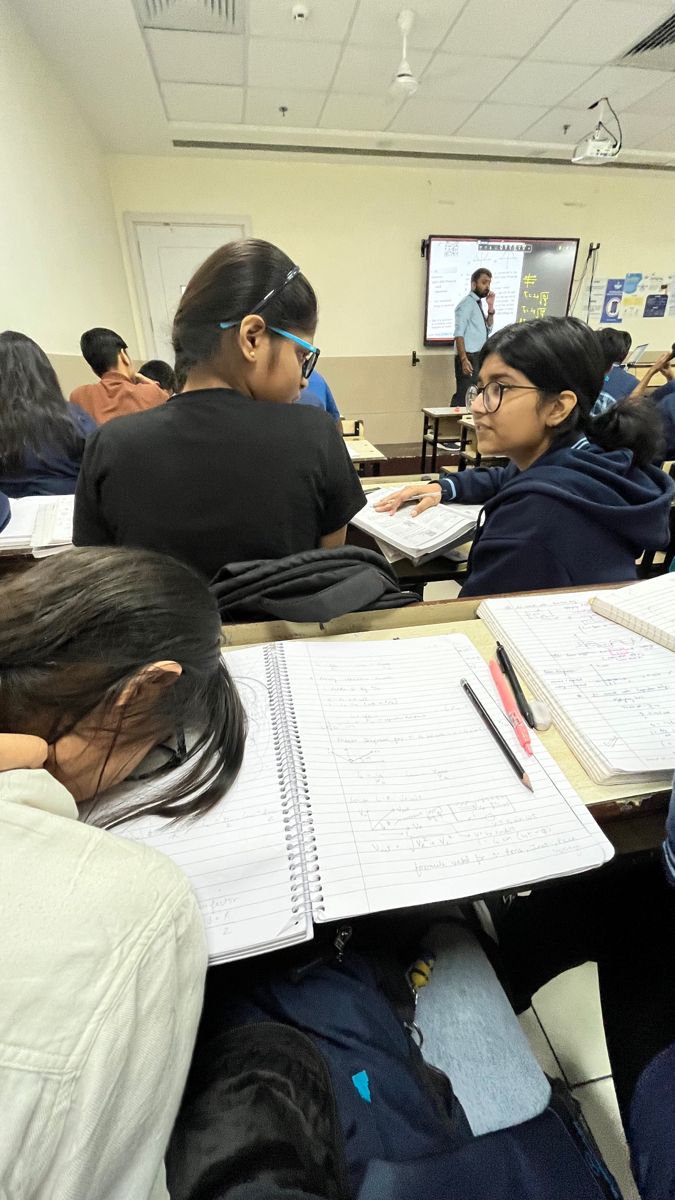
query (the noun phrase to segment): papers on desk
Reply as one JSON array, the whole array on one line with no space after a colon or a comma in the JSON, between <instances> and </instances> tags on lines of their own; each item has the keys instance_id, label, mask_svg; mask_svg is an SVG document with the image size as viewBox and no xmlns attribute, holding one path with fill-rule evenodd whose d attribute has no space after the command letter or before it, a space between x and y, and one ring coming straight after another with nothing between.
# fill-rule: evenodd
<instances>
[{"instance_id":1,"label":"papers on desk","mask_svg":"<svg viewBox=\"0 0 675 1200\"><path fill-rule=\"evenodd\" d=\"M352 520L352 524L375 539L390 563L406 557L416 566L465 542L473 535L482 506L455 504L439 505L427 510L418 517L413 517L410 513L416 502L402 506L393 516L386 512L377 512L374 506L387 496L399 491L398 487L380 489L369 493L366 506Z\"/></svg>"},{"instance_id":2,"label":"papers on desk","mask_svg":"<svg viewBox=\"0 0 675 1200\"><path fill-rule=\"evenodd\" d=\"M592 599L591 606L595 612L665 647L671 651L675 651L675 571L616 590L602 592Z\"/></svg>"},{"instance_id":3,"label":"papers on desk","mask_svg":"<svg viewBox=\"0 0 675 1200\"><path fill-rule=\"evenodd\" d=\"M9 522L0 533L0 555L32 555L36 558L45 557L67 549L72 543L74 495L28 497L10 500L11 514Z\"/></svg>"},{"instance_id":4,"label":"papers on desk","mask_svg":"<svg viewBox=\"0 0 675 1200\"><path fill-rule=\"evenodd\" d=\"M482 601L477 613L497 639L505 645L513 661L537 697L547 701L560 732L592 779L598 783L633 783L669 787L675 767L675 661L670 650L594 612L589 605L594 592L563 595L509 597Z\"/></svg>"}]
</instances>

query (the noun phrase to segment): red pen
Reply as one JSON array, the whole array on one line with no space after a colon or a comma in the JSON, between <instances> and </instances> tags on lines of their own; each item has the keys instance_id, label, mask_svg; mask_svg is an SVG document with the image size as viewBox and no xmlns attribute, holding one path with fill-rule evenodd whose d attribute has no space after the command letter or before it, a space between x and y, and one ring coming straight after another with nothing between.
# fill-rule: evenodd
<instances>
[{"instance_id":1,"label":"red pen","mask_svg":"<svg viewBox=\"0 0 675 1200\"><path fill-rule=\"evenodd\" d=\"M505 713L514 730L520 744L528 755L533 755L529 733L528 729L522 718L509 683L496 660L490 660L489 666L492 677L499 694Z\"/></svg>"}]
</instances>

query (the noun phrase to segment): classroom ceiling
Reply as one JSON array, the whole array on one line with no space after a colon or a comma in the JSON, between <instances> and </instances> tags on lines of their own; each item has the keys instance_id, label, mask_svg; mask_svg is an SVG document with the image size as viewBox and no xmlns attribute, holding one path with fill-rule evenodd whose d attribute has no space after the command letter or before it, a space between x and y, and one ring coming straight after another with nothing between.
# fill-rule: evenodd
<instances>
[{"instance_id":1,"label":"classroom ceiling","mask_svg":"<svg viewBox=\"0 0 675 1200\"><path fill-rule=\"evenodd\" d=\"M588 106L606 94L619 114L623 132L623 162L647 165L675 165L675 19L673 0L416 0L408 58L419 85L414 96L391 95L390 86L402 53L397 17L407 0L306 0L307 20L293 21L294 0L58 0L12 0L65 79L107 149L122 153L177 153L176 142L228 146L234 143L380 153L450 154L567 160L575 143L596 125ZM626 53L662 25L661 46L625 59Z\"/></svg>"}]
</instances>

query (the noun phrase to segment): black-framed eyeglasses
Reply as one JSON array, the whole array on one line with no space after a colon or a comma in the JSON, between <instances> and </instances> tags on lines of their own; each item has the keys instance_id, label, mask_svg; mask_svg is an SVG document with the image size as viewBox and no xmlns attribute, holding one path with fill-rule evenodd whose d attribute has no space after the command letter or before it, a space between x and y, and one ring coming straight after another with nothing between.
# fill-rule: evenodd
<instances>
[{"instance_id":1,"label":"black-framed eyeglasses","mask_svg":"<svg viewBox=\"0 0 675 1200\"><path fill-rule=\"evenodd\" d=\"M155 746L149 757L154 764L148 769L132 776L135 782L149 780L169 772L182 765L187 760L187 746L183 728L180 724L176 731L175 746L163 742Z\"/></svg>"},{"instance_id":2,"label":"black-framed eyeglasses","mask_svg":"<svg viewBox=\"0 0 675 1200\"><path fill-rule=\"evenodd\" d=\"M487 384L478 386L472 385L467 389L466 402L468 406L473 405L479 396L483 395L483 404L486 412L493 413L500 408L503 398L504 392L508 390L542 390L532 385L523 385L517 384L505 385L496 381L492 381Z\"/></svg>"}]
</instances>

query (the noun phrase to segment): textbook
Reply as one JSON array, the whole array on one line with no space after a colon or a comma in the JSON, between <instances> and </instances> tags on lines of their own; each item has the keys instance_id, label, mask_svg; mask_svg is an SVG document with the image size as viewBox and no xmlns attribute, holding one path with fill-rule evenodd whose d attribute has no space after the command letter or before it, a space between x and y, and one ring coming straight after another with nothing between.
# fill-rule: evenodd
<instances>
[{"instance_id":1,"label":"textbook","mask_svg":"<svg viewBox=\"0 0 675 1200\"><path fill-rule=\"evenodd\" d=\"M352 518L351 523L388 548L382 551L390 562L405 556L416 566L423 562L467 541L474 533L482 506L478 505L446 504L434 506L417 517L411 516L411 509L418 501L407 503L392 515L386 512L376 512L374 506L389 495L396 493L400 488L390 487L369 491L366 505Z\"/></svg>"},{"instance_id":2,"label":"textbook","mask_svg":"<svg viewBox=\"0 0 675 1200\"><path fill-rule=\"evenodd\" d=\"M0 555L32 555L36 558L46 557L66 549L72 544L74 495L28 497L10 500L11 515L8 523L0 533Z\"/></svg>"},{"instance_id":3,"label":"textbook","mask_svg":"<svg viewBox=\"0 0 675 1200\"><path fill-rule=\"evenodd\" d=\"M356 643L296 641L233 650L224 655L248 713L249 732L242 769L234 787L203 817L173 822L150 815L118 826L116 833L140 839L172 857L190 878L204 916L211 961L232 961L312 939L314 925L381 911L472 897L596 867L612 857L612 847L536 735L532 735L534 757L526 757L499 703L488 668L463 634ZM534 792L523 786L460 686L461 678L470 682L518 760L526 764ZM134 787L160 789L160 780Z\"/></svg>"},{"instance_id":4,"label":"textbook","mask_svg":"<svg viewBox=\"0 0 675 1200\"><path fill-rule=\"evenodd\" d=\"M513 662L535 694L549 704L556 726L591 778L598 783L625 783L670 787L675 766L675 662L672 651L592 610L594 592L508 597L482 601L477 613L498 641L503 642Z\"/></svg>"},{"instance_id":5,"label":"textbook","mask_svg":"<svg viewBox=\"0 0 675 1200\"><path fill-rule=\"evenodd\" d=\"M665 647L671 651L675 651L675 571L661 576L611 591L603 591L590 600L593 611Z\"/></svg>"}]
</instances>

